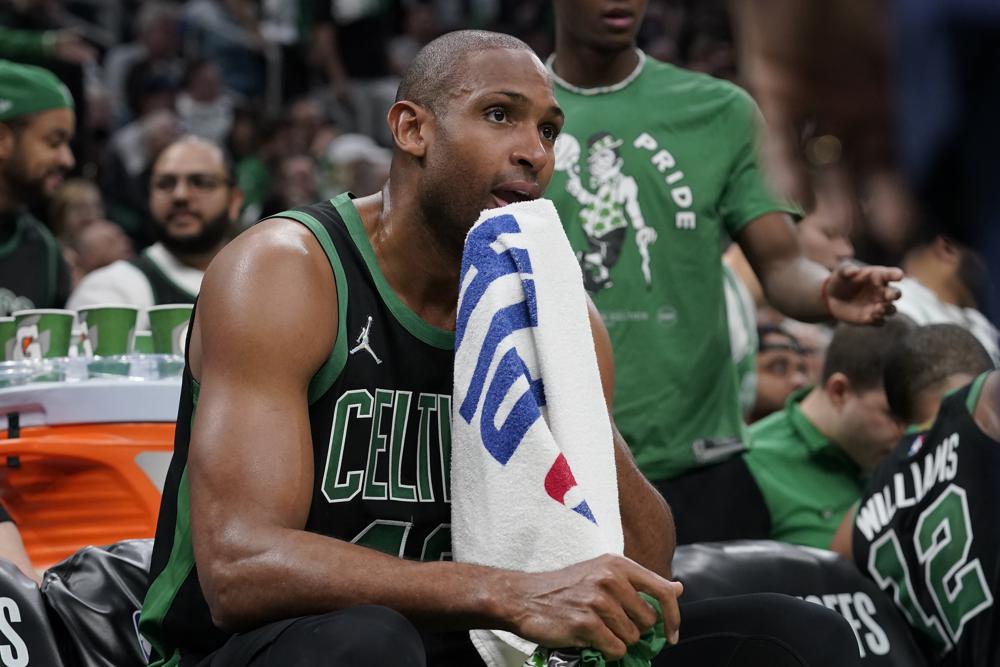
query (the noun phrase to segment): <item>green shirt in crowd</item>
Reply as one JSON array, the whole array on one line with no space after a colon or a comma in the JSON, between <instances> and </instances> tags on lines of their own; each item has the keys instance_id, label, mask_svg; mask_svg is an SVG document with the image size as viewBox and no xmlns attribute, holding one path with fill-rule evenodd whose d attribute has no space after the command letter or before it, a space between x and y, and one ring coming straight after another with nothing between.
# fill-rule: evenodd
<instances>
[{"instance_id":1,"label":"green shirt in crowd","mask_svg":"<svg viewBox=\"0 0 1000 667\"><path fill-rule=\"evenodd\" d=\"M746 224L772 211L797 212L778 203L764 184L755 146L759 114L753 100L739 87L703 74L686 71L642 56L635 72L616 86L580 90L556 77L555 94L567 117L556 147L556 171L545 196L554 202L583 270L585 283L610 332L616 367L614 418L644 474L652 480L668 479L699 465L719 461L741 450L744 432L740 409L740 388L730 346L720 253L725 235L735 237Z\"/></svg>"},{"instance_id":2,"label":"green shirt in crowd","mask_svg":"<svg viewBox=\"0 0 1000 667\"><path fill-rule=\"evenodd\" d=\"M806 388L793 393L786 402L785 408L753 424L750 428L750 448L744 455L744 459L764 498L770 514L772 538L779 541L827 549L844 516L860 498L868 476L835 444L818 431L802 412L800 403L812 388Z\"/></svg>"}]
</instances>

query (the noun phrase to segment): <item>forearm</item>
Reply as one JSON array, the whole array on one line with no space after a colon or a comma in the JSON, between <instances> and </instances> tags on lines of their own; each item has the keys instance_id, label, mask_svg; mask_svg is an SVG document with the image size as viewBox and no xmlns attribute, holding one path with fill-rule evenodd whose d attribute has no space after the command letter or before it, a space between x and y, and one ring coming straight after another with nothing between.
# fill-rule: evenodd
<instances>
[{"instance_id":1,"label":"forearm","mask_svg":"<svg viewBox=\"0 0 1000 667\"><path fill-rule=\"evenodd\" d=\"M829 320L831 316L822 292L823 283L830 274L824 267L799 254L785 261L775 262L762 272L761 281L766 299L782 313L800 321L813 322Z\"/></svg>"},{"instance_id":2,"label":"forearm","mask_svg":"<svg viewBox=\"0 0 1000 667\"><path fill-rule=\"evenodd\" d=\"M241 630L283 618L322 613L363 604L381 605L397 610L424 627L436 630L461 630L481 627L512 629L511 610L518 574L479 566L442 561L425 563L405 560L325 536L294 529L259 529L248 532L236 530L226 531L234 536L228 544L221 538L198 560L200 572L204 566L203 584L215 622L228 630Z\"/></svg>"},{"instance_id":3,"label":"forearm","mask_svg":"<svg viewBox=\"0 0 1000 667\"><path fill-rule=\"evenodd\" d=\"M671 566L675 545L675 529L671 510L662 496L642 475L635 466L632 456L621 437L617 435L615 447L616 466L619 471L619 493L625 544L625 555L638 563L664 577L671 577Z\"/></svg>"}]
</instances>

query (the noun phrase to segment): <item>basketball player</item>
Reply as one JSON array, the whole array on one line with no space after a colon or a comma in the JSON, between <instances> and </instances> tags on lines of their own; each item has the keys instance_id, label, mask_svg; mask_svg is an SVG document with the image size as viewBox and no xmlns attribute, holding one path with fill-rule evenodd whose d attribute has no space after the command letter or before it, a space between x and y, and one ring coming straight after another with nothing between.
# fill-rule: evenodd
<instances>
[{"instance_id":1,"label":"basketball player","mask_svg":"<svg viewBox=\"0 0 1000 667\"><path fill-rule=\"evenodd\" d=\"M703 664L709 649L739 655L742 636L764 637L751 649L770 665L849 665L857 662L855 640L840 617L814 605L784 598L747 598L721 610L711 602L690 605L691 635L678 638L680 585L668 580L673 546L669 509L635 467L620 436L614 440L627 557L605 556L548 573L520 573L449 562L449 441L455 317L463 239L482 209L540 196L552 173L554 142L563 121L543 66L524 43L504 35L470 31L447 34L424 48L406 73L387 119L396 144L390 179L381 192L354 201L347 195L261 222L222 250L206 274L190 334L174 455L164 492L141 628L153 647L155 665L480 665L465 629L502 628L547 646L593 647L617 659L656 618L637 593L653 594L662 606L666 635L680 652L673 665ZM606 331L590 313L606 397L612 394L612 372ZM769 638L782 628L790 633L788 641ZM709 631L729 633L718 641Z\"/></svg>"},{"instance_id":2,"label":"basketball player","mask_svg":"<svg viewBox=\"0 0 1000 667\"><path fill-rule=\"evenodd\" d=\"M937 664L960 667L1000 664L1000 637L994 599L1000 589L1000 534L996 530L996 508L1000 498L1000 371L994 370L988 353L972 334L955 324L925 325L907 335L886 366L886 387L891 409L917 425L915 434L905 438L876 472L853 517L852 537L834 544L836 550L852 554L859 569L890 594Z\"/></svg>"}]
</instances>

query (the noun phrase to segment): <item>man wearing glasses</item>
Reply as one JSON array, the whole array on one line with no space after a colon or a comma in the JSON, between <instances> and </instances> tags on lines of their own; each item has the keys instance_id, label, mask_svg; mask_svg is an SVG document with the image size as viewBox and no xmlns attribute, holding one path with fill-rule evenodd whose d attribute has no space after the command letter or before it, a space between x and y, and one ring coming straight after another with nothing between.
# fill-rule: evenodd
<instances>
[{"instance_id":1,"label":"man wearing glasses","mask_svg":"<svg viewBox=\"0 0 1000 667\"><path fill-rule=\"evenodd\" d=\"M231 169L223 150L214 143L195 136L186 136L169 145L160 155L153 166L150 185L150 208L156 242L131 261L121 260L85 276L69 299L68 307L74 309L99 303L128 303L143 309L164 303L193 303L199 291L204 271L218 252L232 238L244 196L233 183ZM146 324L140 320L137 327L146 328Z\"/></svg>"}]
</instances>

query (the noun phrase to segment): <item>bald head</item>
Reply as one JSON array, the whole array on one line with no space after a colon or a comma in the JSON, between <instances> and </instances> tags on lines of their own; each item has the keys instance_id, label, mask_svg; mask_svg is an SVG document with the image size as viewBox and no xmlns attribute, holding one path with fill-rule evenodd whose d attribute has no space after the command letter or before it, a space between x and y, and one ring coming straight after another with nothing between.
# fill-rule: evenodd
<instances>
[{"instance_id":1,"label":"bald head","mask_svg":"<svg viewBox=\"0 0 1000 667\"><path fill-rule=\"evenodd\" d=\"M532 51L530 47L520 39L506 34L477 30L462 30L444 34L423 47L406 71L398 88L396 101L408 100L439 113L442 101L448 99L447 92L459 85L467 73L468 55L492 49L504 49Z\"/></svg>"},{"instance_id":2,"label":"bald head","mask_svg":"<svg viewBox=\"0 0 1000 667\"><path fill-rule=\"evenodd\" d=\"M173 141L161 150L154 164L154 172L157 164L169 156L179 153L185 157L190 154L188 147L193 148L195 154L202 155L211 163L221 169L227 179L232 179L232 164L226 151L217 143L197 135L187 134Z\"/></svg>"}]
</instances>

